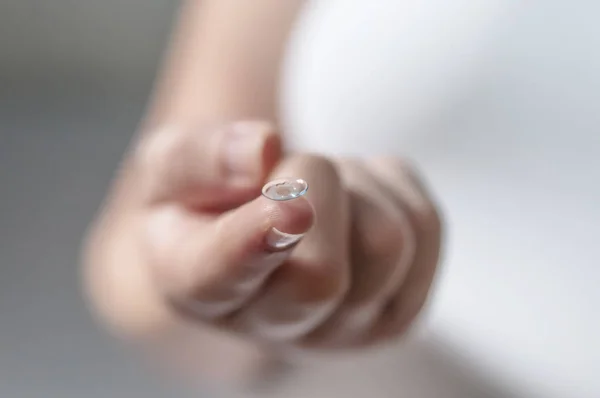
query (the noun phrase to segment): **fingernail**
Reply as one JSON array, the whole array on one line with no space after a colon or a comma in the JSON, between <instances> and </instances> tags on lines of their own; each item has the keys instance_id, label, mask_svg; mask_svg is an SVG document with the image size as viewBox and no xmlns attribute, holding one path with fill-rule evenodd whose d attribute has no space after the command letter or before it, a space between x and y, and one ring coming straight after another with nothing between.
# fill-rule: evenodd
<instances>
[{"instance_id":1,"label":"fingernail","mask_svg":"<svg viewBox=\"0 0 600 398\"><path fill-rule=\"evenodd\" d=\"M256 182L260 175L261 171L263 148L265 144L267 135L272 130L269 124L261 122L248 121L250 122L238 122L232 125L226 132L224 155L225 166L227 170L228 178L235 184L248 184Z\"/></svg>"},{"instance_id":2,"label":"fingernail","mask_svg":"<svg viewBox=\"0 0 600 398\"><path fill-rule=\"evenodd\" d=\"M291 234L283 232L273 227L267 235L266 239L269 246L273 249L278 251L281 250L285 250L290 248L300 241L305 234Z\"/></svg>"}]
</instances>

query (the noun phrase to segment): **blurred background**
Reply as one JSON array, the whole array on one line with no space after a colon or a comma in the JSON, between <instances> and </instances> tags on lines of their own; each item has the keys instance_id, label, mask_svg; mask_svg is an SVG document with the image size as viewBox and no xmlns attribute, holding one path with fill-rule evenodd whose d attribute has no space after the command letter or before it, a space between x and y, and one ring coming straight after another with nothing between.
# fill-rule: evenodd
<instances>
[{"instance_id":1,"label":"blurred background","mask_svg":"<svg viewBox=\"0 0 600 398\"><path fill-rule=\"evenodd\" d=\"M320 369L302 373L278 392L278 396L300 397L300 384L307 396L384 397L499 397L600 398L600 289L600 265L596 247L600 229L600 5L595 0L469 1L386 1L331 0L309 2L292 40L282 82L283 122L296 147L330 153L401 153L416 159L447 214L448 236L444 265L421 329L413 342L349 361L344 357ZM68 0L2 0L0 10L0 397L21 398L215 396L212 391L192 391L161 381L100 330L88 314L78 284L78 252L81 239L105 193L113 173L144 110L178 4L153 0L105 0L101 2Z\"/></svg>"}]
</instances>

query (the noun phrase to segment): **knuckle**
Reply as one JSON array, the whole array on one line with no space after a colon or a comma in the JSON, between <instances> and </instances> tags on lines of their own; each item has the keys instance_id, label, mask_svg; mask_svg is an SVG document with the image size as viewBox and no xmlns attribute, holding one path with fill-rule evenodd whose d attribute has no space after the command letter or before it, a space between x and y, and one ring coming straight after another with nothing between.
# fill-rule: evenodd
<instances>
[{"instance_id":1,"label":"knuckle","mask_svg":"<svg viewBox=\"0 0 600 398\"><path fill-rule=\"evenodd\" d=\"M418 174L415 167L403 160L398 160L399 163L397 167L407 176L410 182L409 183L414 191L416 192L414 196L418 206L413 206L416 214L416 216L421 228L429 232L434 232L439 234L443 226L441 211L438 205L434 201L425 187L423 180Z\"/></svg>"},{"instance_id":2,"label":"knuckle","mask_svg":"<svg viewBox=\"0 0 600 398\"><path fill-rule=\"evenodd\" d=\"M408 236L410 233L410 228L408 222L404 217L398 215L388 217L385 221L380 224L380 229L379 238L381 241L379 244L379 249L383 252L393 252L400 251L405 244Z\"/></svg>"},{"instance_id":3,"label":"knuckle","mask_svg":"<svg viewBox=\"0 0 600 398\"><path fill-rule=\"evenodd\" d=\"M378 175L382 176L382 171L386 170L384 179L388 185L392 183L395 187L395 191L407 208L412 222L413 218L417 224L415 227L432 231L440 231L442 228L442 219L439 208L434 201L426 188L424 181L418 173L416 167L405 159L393 157L379 157L372 160L372 165L374 165ZM389 172L394 169L396 172Z\"/></svg>"},{"instance_id":4,"label":"knuckle","mask_svg":"<svg viewBox=\"0 0 600 398\"><path fill-rule=\"evenodd\" d=\"M407 159L388 155L389 156L379 156L375 157L370 160L370 164L375 166L381 169L391 170L395 170L401 175L412 178L416 178L416 169L412 162Z\"/></svg>"},{"instance_id":5,"label":"knuckle","mask_svg":"<svg viewBox=\"0 0 600 398\"><path fill-rule=\"evenodd\" d=\"M166 131L163 129L147 135L142 138L138 144L134 153L135 164L143 170L152 169L154 173L162 170L166 170L168 166L178 163L186 146L182 135L176 131Z\"/></svg>"},{"instance_id":6,"label":"knuckle","mask_svg":"<svg viewBox=\"0 0 600 398\"><path fill-rule=\"evenodd\" d=\"M416 216L417 221L420 225L418 226L421 230L425 232L436 236L440 236L442 232L443 228L443 218L439 209L433 203L428 203L428 204L418 209Z\"/></svg>"},{"instance_id":7,"label":"knuckle","mask_svg":"<svg viewBox=\"0 0 600 398\"><path fill-rule=\"evenodd\" d=\"M313 172L317 176L330 180L339 180L340 176L336 164L329 159L323 156L312 154L301 154L295 155L290 159L290 164L308 172Z\"/></svg>"}]
</instances>

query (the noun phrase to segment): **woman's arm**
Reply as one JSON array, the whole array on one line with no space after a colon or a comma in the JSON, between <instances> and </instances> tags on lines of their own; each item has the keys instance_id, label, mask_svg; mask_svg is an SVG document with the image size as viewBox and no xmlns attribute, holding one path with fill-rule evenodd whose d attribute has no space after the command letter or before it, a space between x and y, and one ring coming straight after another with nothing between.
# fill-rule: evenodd
<instances>
[{"instance_id":1,"label":"woman's arm","mask_svg":"<svg viewBox=\"0 0 600 398\"><path fill-rule=\"evenodd\" d=\"M195 136L211 133L213 127L245 119L277 120L276 96L279 65L293 20L302 3L298 0L188 0L183 3L170 45L144 120L139 132L141 140L157 131L166 134L184 130ZM259 372L265 356L261 350L242 341L200 326L181 322L164 303L148 277L145 263L139 261L136 213L140 208L138 198L142 190L139 166L134 155L128 154L101 213L91 229L84 249L85 283L93 308L115 334L153 351L166 351L183 373L202 374L209 379L245 379ZM172 130L163 130L164 125L175 126ZM137 140L132 145L136 151L140 146Z\"/></svg>"},{"instance_id":2,"label":"woman's arm","mask_svg":"<svg viewBox=\"0 0 600 398\"><path fill-rule=\"evenodd\" d=\"M277 87L280 65L288 35L302 2L301 0L255 0L251 1L229 0L189 0L184 2L168 54L149 109L145 129L149 129L167 123L176 124L183 127L207 123L214 124L245 119L259 119L277 121Z\"/></svg>"},{"instance_id":3,"label":"woman's arm","mask_svg":"<svg viewBox=\"0 0 600 398\"><path fill-rule=\"evenodd\" d=\"M292 359L297 352L358 349L400 337L410 326L426 300L436 267L440 244L440 222L431 200L408 166L398 159L333 159L307 154L279 156L276 131L262 123L230 123L242 119L275 119L278 66L299 0L208 0L203 3L185 2L177 31L143 127L141 141L137 142L88 238L85 251L86 283L92 302L100 317L118 334L165 359L159 364L175 364L179 373L201 374L214 381L252 380L256 376L267 376L271 357L282 353ZM259 194L264 181L293 175L311 181L311 190L286 200L271 200Z\"/></svg>"}]
</instances>

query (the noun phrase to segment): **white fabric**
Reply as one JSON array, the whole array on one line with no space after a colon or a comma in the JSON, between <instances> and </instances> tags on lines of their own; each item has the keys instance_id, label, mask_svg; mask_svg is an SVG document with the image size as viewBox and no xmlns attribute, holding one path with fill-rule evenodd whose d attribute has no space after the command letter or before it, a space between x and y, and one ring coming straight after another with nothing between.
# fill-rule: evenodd
<instances>
[{"instance_id":1,"label":"white fabric","mask_svg":"<svg viewBox=\"0 0 600 398\"><path fill-rule=\"evenodd\" d=\"M596 241L600 235L600 45L600 3L592 1L434 0L329 0L311 3L299 26L287 64L283 98L287 125L296 147L327 153L373 154L378 153L405 154L417 160L445 208L449 228L445 262L419 339L401 348L350 361L342 358L334 367L294 380L305 385L325 377L341 377L331 388L330 397L454 397L507 396L512 390L524 397L600 398L600 313L600 270ZM325 397L321 383L312 396ZM340 379L350 369L355 377ZM286 396L295 396L292 382Z\"/></svg>"}]
</instances>

